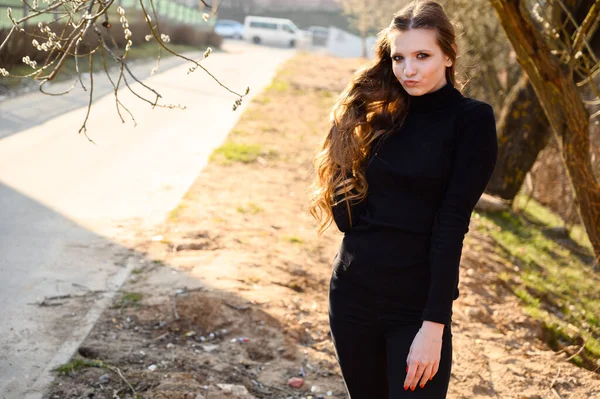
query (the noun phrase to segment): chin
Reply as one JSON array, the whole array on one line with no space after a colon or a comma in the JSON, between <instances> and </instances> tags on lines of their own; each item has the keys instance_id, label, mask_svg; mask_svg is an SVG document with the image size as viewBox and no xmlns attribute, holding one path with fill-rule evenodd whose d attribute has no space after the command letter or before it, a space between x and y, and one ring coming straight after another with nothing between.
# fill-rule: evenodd
<instances>
[{"instance_id":1,"label":"chin","mask_svg":"<svg viewBox=\"0 0 600 399\"><path fill-rule=\"evenodd\" d=\"M422 95L424 92L422 85L417 87L404 87L406 91L409 95L414 96Z\"/></svg>"}]
</instances>

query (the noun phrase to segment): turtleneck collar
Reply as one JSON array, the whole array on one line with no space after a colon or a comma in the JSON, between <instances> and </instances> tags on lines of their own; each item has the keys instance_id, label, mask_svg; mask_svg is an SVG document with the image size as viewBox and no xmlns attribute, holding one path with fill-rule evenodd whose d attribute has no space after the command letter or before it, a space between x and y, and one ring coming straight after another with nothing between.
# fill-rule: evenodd
<instances>
[{"instance_id":1,"label":"turtleneck collar","mask_svg":"<svg viewBox=\"0 0 600 399\"><path fill-rule=\"evenodd\" d=\"M446 107L463 97L459 90L454 87L449 80L445 85L435 91L418 96L409 95L409 112L413 112L422 113Z\"/></svg>"}]
</instances>

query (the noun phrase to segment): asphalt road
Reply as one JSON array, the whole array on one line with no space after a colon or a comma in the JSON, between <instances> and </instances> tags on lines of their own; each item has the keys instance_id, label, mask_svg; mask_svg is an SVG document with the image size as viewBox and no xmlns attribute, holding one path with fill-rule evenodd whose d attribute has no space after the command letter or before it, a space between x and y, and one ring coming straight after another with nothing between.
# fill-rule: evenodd
<instances>
[{"instance_id":1,"label":"asphalt road","mask_svg":"<svg viewBox=\"0 0 600 399\"><path fill-rule=\"evenodd\" d=\"M0 304L0 398L39 398L51 379L50 370L69 359L133 267L139 263L141 256L123 246L123 238L140 229L152 230L176 205L206 164L211 151L221 144L250 99L267 85L282 62L294 54L293 50L262 47L226 41L223 53L214 53L201 63L232 89L242 93L248 85L252 89L242 108L235 112L231 110L235 98L200 70L187 74L189 65L175 59L163 61L164 71L148 78L152 64L138 64L135 72L163 96L163 103L185 104L186 110L153 108L122 89L118 98L130 109L137 121L137 128L125 114L127 122L123 125L117 115L114 96L106 78L95 77L95 97L87 132L95 145L78 132L87 111L88 93L78 88L65 97L49 97L37 92L0 102ZM141 93L144 89L135 84L135 90ZM52 89L60 91L62 87L56 84Z\"/></svg>"}]
</instances>

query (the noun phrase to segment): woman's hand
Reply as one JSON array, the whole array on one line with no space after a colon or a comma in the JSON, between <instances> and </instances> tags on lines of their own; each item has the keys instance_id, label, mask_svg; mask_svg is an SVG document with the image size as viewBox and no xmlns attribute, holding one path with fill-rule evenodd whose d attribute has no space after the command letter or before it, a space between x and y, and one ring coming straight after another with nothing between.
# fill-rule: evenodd
<instances>
[{"instance_id":1,"label":"woman's hand","mask_svg":"<svg viewBox=\"0 0 600 399\"><path fill-rule=\"evenodd\" d=\"M423 388L427 381L431 380L438 370L441 356L442 340L444 325L442 324L429 321L424 321L423 325L416 335L411 345L407 359L407 375L404 384L405 390L410 389L414 391L420 380L420 387Z\"/></svg>"}]
</instances>

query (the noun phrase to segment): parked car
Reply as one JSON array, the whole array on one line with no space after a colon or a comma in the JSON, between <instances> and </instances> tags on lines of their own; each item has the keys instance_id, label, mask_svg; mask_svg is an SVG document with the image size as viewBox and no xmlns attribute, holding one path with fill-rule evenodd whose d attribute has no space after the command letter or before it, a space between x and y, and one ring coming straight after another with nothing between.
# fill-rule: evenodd
<instances>
[{"instance_id":1,"label":"parked car","mask_svg":"<svg viewBox=\"0 0 600 399\"><path fill-rule=\"evenodd\" d=\"M222 19L224 20L216 20L214 27L214 32L218 35L222 37L228 38L243 39L244 24L234 20Z\"/></svg>"},{"instance_id":2,"label":"parked car","mask_svg":"<svg viewBox=\"0 0 600 399\"><path fill-rule=\"evenodd\" d=\"M273 44L294 47L299 43L303 41L305 35L300 30L291 20L287 19L256 16L246 16L244 23L244 31L243 36L245 40L250 41L256 44Z\"/></svg>"}]
</instances>

